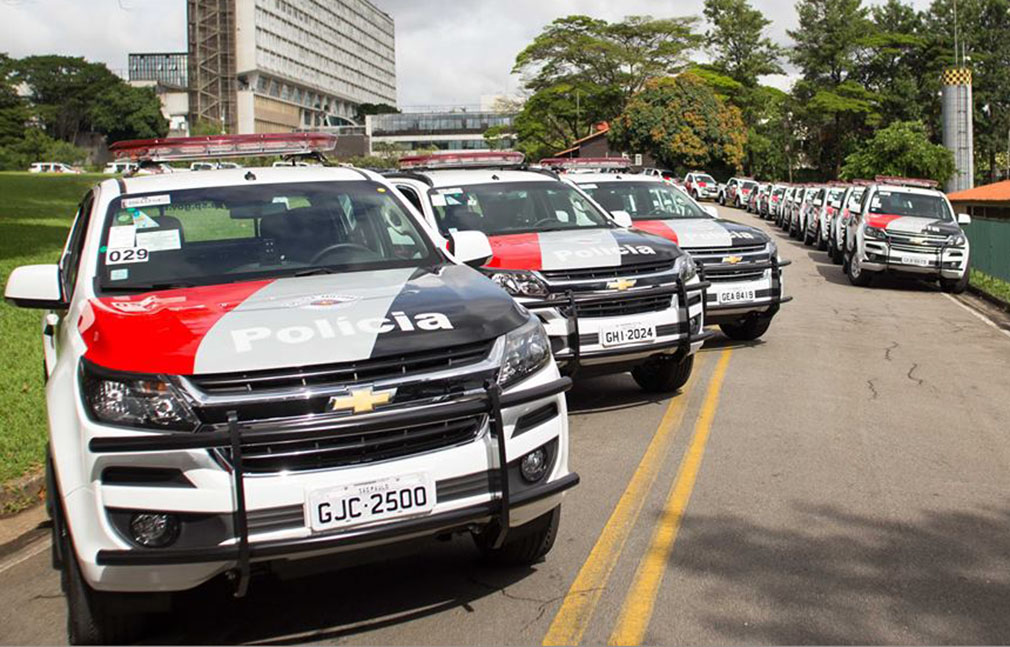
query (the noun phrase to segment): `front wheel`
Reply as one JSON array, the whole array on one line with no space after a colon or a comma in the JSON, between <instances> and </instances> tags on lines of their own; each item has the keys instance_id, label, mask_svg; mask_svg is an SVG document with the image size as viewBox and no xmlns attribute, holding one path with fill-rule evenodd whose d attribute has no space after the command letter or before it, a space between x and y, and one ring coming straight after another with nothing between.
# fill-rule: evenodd
<instances>
[{"instance_id":1,"label":"front wheel","mask_svg":"<svg viewBox=\"0 0 1010 647\"><path fill-rule=\"evenodd\" d=\"M828 239L824 238L823 233L819 225L816 239L817 249L820 251L827 251L829 243Z\"/></svg>"},{"instance_id":2,"label":"front wheel","mask_svg":"<svg viewBox=\"0 0 1010 647\"><path fill-rule=\"evenodd\" d=\"M667 356L659 356L651 358L643 364L636 367L632 370L632 376L638 385L645 391L659 393L666 393L673 392L681 388L689 379L693 369L694 355L689 355L680 359Z\"/></svg>"},{"instance_id":3,"label":"front wheel","mask_svg":"<svg viewBox=\"0 0 1010 647\"><path fill-rule=\"evenodd\" d=\"M846 272L851 284L858 287L868 287L872 280L872 275L861 268L861 263L856 255L848 255L848 259Z\"/></svg>"},{"instance_id":4,"label":"front wheel","mask_svg":"<svg viewBox=\"0 0 1010 647\"><path fill-rule=\"evenodd\" d=\"M538 562L549 553L553 546L559 529L561 507L557 506L549 512L521 526L510 530L503 545L498 548L492 548L488 542L492 539L486 532L474 536L474 541L485 559L493 564L501 566L528 566Z\"/></svg>"},{"instance_id":5,"label":"front wheel","mask_svg":"<svg viewBox=\"0 0 1010 647\"><path fill-rule=\"evenodd\" d=\"M967 270L962 278L956 279L949 279L941 278L939 282L942 291L953 294L961 294L966 291L969 283L969 273Z\"/></svg>"},{"instance_id":6,"label":"front wheel","mask_svg":"<svg viewBox=\"0 0 1010 647\"><path fill-rule=\"evenodd\" d=\"M725 335L731 339L739 341L753 341L763 336L770 326L773 316L755 316L736 324L720 323L720 328Z\"/></svg>"},{"instance_id":7,"label":"front wheel","mask_svg":"<svg viewBox=\"0 0 1010 647\"><path fill-rule=\"evenodd\" d=\"M136 641L143 629L145 618L134 611L128 611L118 604L120 598L125 594L109 593L93 590L84 578L74 552L69 534L61 522L59 534L62 576L67 600L67 632L69 644L76 645L126 644Z\"/></svg>"},{"instance_id":8,"label":"front wheel","mask_svg":"<svg viewBox=\"0 0 1010 647\"><path fill-rule=\"evenodd\" d=\"M820 236L816 229L812 235L809 226L804 226L802 231L803 231L802 239L805 246L812 246L816 241L817 236Z\"/></svg>"}]
</instances>

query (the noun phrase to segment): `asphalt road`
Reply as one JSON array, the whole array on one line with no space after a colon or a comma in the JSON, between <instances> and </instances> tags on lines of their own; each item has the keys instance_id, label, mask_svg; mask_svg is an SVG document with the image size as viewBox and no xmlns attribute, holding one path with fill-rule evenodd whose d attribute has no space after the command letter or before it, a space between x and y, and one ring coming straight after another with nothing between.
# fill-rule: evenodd
<instances>
[{"instance_id":1,"label":"asphalt road","mask_svg":"<svg viewBox=\"0 0 1010 647\"><path fill-rule=\"evenodd\" d=\"M158 643L335 642L359 644L722 643L1008 643L1010 634L1010 336L957 301L924 284L893 283L870 289L852 288L825 256L774 232L785 257L793 260L785 282L795 301L784 307L764 340L748 346L717 340L701 352L692 383L673 399L649 399L625 375L585 381L570 394L573 465L583 482L565 501L560 538L545 562L531 569L495 571L481 565L468 540L436 544L421 555L290 581L258 580L245 600L231 600L220 590L199 590L181 598L177 614L154 624L151 640ZM64 641L64 605L56 574L48 569L45 538L0 557L0 643L40 644ZM746 223L764 223L746 213L725 209L727 216Z\"/></svg>"}]
</instances>

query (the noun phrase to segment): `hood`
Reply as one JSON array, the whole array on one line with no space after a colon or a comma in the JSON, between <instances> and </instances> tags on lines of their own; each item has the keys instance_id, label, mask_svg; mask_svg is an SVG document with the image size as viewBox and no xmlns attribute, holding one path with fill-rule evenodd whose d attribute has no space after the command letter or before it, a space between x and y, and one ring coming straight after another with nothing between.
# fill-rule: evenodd
<instances>
[{"instance_id":1,"label":"hood","mask_svg":"<svg viewBox=\"0 0 1010 647\"><path fill-rule=\"evenodd\" d=\"M432 268L407 268L207 286L92 299L81 318L80 331L87 347L85 357L103 367L122 371L189 375L247 371L356 361L465 344L494 338L523 324L528 317L504 291L469 267L448 264Z\"/></svg>"},{"instance_id":2,"label":"hood","mask_svg":"<svg viewBox=\"0 0 1010 647\"><path fill-rule=\"evenodd\" d=\"M707 218L682 218L661 220L635 221L635 227L663 237L676 243L682 248L688 251L695 248L730 247L745 246L768 242L769 237L759 229L727 220Z\"/></svg>"},{"instance_id":3,"label":"hood","mask_svg":"<svg viewBox=\"0 0 1010 647\"><path fill-rule=\"evenodd\" d=\"M555 270L626 266L672 259L682 255L682 251L668 240L640 231L615 228L560 231L494 236L490 238L493 256L487 267L499 269Z\"/></svg>"},{"instance_id":4,"label":"hood","mask_svg":"<svg viewBox=\"0 0 1010 647\"><path fill-rule=\"evenodd\" d=\"M954 222L928 218L881 214L869 214L866 219L867 225L883 229L892 233L950 235L962 234L960 227Z\"/></svg>"}]
</instances>

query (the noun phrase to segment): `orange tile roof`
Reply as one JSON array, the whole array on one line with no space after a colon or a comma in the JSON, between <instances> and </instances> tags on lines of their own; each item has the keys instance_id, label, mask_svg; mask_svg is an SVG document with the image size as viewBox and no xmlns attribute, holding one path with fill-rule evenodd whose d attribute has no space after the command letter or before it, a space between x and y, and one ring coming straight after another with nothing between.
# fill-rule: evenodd
<instances>
[{"instance_id":1,"label":"orange tile roof","mask_svg":"<svg viewBox=\"0 0 1010 647\"><path fill-rule=\"evenodd\" d=\"M948 199L954 202L1010 202L1010 180L1005 180L1000 182L976 187L972 189L965 190L948 194Z\"/></svg>"},{"instance_id":2,"label":"orange tile roof","mask_svg":"<svg viewBox=\"0 0 1010 647\"><path fill-rule=\"evenodd\" d=\"M563 156L576 151L579 147L580 144L605 134L609 132L609 124L605 122L596 125L597 130L591 134L574 141L572 147L558 152L553 155L556 157Z\"/></svg>"}]
</instances>

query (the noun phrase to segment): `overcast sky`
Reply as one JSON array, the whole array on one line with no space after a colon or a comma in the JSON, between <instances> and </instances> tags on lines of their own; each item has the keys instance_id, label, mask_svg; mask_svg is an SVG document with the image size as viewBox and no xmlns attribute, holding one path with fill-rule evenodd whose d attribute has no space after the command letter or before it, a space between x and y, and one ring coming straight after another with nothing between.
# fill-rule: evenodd
<instances>
[{"instance_id":1,"label":"overcast sky","mask_svg":"<svg viewBox=\"0 0 1010 647\"><path fill-rule=\"evenodd\" d=\"M701 15L703 0L372 0L376 5L394 17L396 25L398 98L400 106L477 104L481 96L516 91L519 80L509 74L517 53L548 23L559 16L580 13L613 21L632 14L659 16ZM184 51L186 47L185 0L0 0L0 49L16 57L47 53L77 55L104 62L114 70L125 70L128 52ZM788 44L786 30L796 27L794 0L752 0L752 4L773 20L768 34L781 44ZM791 80L785 77L765 80L785 90ZM917 8L926 8L930 0L911 0Z\"/></svg>"}]
</instances>

